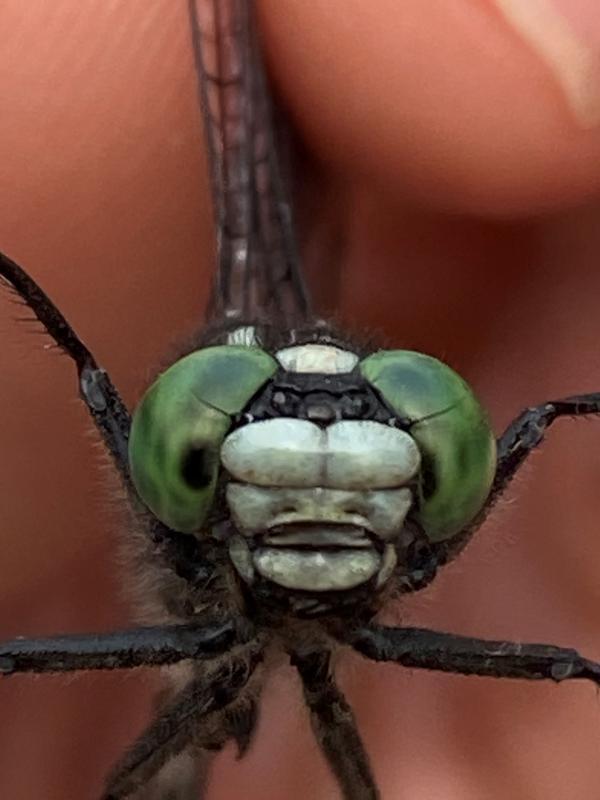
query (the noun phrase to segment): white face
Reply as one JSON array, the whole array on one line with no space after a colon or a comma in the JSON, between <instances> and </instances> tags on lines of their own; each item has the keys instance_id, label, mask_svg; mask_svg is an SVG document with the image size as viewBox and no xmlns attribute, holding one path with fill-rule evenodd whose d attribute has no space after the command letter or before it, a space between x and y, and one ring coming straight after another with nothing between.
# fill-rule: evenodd
<instances>
[{"instance_id":1,"label":"white face","mask_svg":"<svg viewBox=\"0 0 600 800\"><path fill-rule=\"evenodd\" d=\"M252 583L256 572L284 588L315 592L349 590L376 577L379 586L389 577L396 563L395 543L414 498L408 486L420 468L420 455L414 440L406 433L388 425L368 420L340 420L324 428L304 419L278 418L248 424L235 430L224 440L220 460L231 476L226 496L233 521L241 535L234 538L229 551L234 565L245 580ZM358 359L355 354L324 345L307 345L283 350L276 355L287 370L332 374L351 371Z\"/></svg>"}]
</instances>

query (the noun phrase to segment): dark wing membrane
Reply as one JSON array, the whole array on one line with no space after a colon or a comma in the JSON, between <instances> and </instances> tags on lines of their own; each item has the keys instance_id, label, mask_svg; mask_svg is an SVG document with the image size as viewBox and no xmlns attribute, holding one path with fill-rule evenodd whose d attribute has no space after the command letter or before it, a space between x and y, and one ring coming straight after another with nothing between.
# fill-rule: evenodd
<instances>
[{"instance_id":1,"label":"dark wing membrane","mask_svg":"<svg viewBox=\"0 0 600 800\"><path fill-rule=\"evenodd\" d=\"M309 316L309 302L299 264L293 232L291 205L285 189L278 158L267 84L251 13L251 0L189 0L194 48L211 174L214 210L217 232L218 263L208 315L210 321L239 318L244 321L305 322Z\"/></svg>"}]
</instances>

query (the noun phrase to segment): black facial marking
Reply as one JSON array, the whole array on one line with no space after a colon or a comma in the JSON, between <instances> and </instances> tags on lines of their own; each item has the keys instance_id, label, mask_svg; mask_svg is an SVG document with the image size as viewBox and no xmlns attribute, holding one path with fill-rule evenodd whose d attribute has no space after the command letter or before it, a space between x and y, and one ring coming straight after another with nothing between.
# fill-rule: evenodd
<instances>
[{"instance_id":1,"label":"black facial marking","mask_svg":"<svg viewBox=\"0 0 600 800\"><path fill-rule=\"evenodd\" d=\"M307 397L306 406L306 418L318 424L326 425L332 423L336 418L336 409L327 396L317 396Z\"/></svg>"},{"instance_id":2,"label":"black facial marking","mask_svg":"<svg viewBox=\"0 0 600 800\"><path fill-rule=\"evenodd\" d=\"M251 415L253 420L262 420L280 417L291 417L310 420L319 425L326 426L338 420L370 420L387 424L396 417L394 413L357 370L342 374L296 373L281 369L246 408L244 413Z\"/></svg>"},{"instance_id":3,"label":"black facial marking","mask_svg":"<svg viewBox=\"0 0 600 800\"><path fill-rule=\"evenodd\" d=\"M206 487L211 483L212 477L211 460L205 448L191 448L184 457L181 467L182 471L182 476L190 488L199 489Z\"/></svg>"},{"instance_id":4,"label":"black facial marking","mask_svg":"<svg viewBox=\"0 0 600 800\"><path fill-rule=\"evenodd\" d=\"M435 468L432 457L427 453L421 450L421 490L423 500L427 500L433 496L437 489L437 478Z\"/></svg>"}]
</instances>

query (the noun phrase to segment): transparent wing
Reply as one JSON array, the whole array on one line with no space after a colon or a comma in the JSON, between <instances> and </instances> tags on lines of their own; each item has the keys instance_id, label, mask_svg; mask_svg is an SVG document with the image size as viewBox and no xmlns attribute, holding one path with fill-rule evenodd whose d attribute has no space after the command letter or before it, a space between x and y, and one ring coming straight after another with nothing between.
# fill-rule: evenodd
<instances>
[{"instance_id":1,"label":"transparent wing","mask_svg":"<svg viewBox=\"0 0 600 800\"><path fill-rule=\"evenodd\" d=\"M289 323L308 320L310 314L309 301L298 259L292 226L292 213L278 158L268 89L251 11L252 0L189 0L194 48L211 174L218 252L218 264L207 316L213 321L224 318Z\"/></svg>"}]
</instances>

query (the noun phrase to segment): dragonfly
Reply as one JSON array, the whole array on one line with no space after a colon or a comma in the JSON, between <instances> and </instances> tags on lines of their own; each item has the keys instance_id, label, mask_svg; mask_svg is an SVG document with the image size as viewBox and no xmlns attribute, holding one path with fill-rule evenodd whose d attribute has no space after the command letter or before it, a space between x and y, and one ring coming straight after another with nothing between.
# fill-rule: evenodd
<instances>
[{"instance_id":1,"label":"dragonfly","mask_svg":"<svg viewBox=\"0 0 600 800\"><path fill-rule=\"evenodd\" d=\"M1 680L20 673L60 673L152 667L164 670L166 686L154 718L108 775L102 799L146 798L190 800L203 792L203 753L214 753L233 740L242 756L253 741L262 685L272 652L283 653L299 674L315 736L346 800L371 800L380 794L350 706L337 685L332 654L348 648L371 660L455 674L552 681L584 679L600 685L600 665L569 649L543 644L478 639L444 631L383 625L377 618L392 603L431 584L441 567L458 557L530 453L537 448L555 419L600 413L600 392L570 397L526 408L497 439L472 388L446 364L429 354L364 346L321 318L310 297L295 240L286 166L279 154L282 137L269 92L250 1L241 0L189 1L189 12L211 172L217 239L217 267L204 327L176 360L154 379L131 414L112 381L53 302L26 270L6 255L0 255L0 280L25 304L76 368L79 394L126 490L140 547L133 566L149 574L147 604L156 624L99 634L72 634L0 643Z\"/></svg>"}]
</instances>

